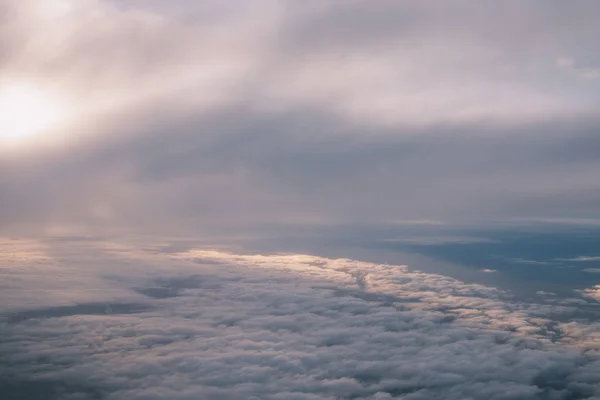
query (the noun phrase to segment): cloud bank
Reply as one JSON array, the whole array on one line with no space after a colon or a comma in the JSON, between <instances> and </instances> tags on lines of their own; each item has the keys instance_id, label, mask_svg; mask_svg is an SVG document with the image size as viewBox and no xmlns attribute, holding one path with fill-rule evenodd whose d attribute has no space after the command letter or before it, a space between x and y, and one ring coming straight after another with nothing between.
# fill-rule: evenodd
<instances>
[{"instance_id":1,"label":"cloud bank","mask_svg":"<svg viewBox=\"0 0 600 400\"><path fill-rule=\"evenodd\" d=\"M188 2L84 0L13 1L3 0L0 91L16 82L32 83L70 106L70 123L33 141L21 151L0 150L0 220L3 231L32 233L130 230L174 232L255 231L262 224L329 224L370 221L409 220L472 221L532 218L585 219L598 215L598 134L599 81L592 73L600 64L592 38L600 35L594 16L599 13L597 2L511 1L496 4L458 0L440 4L428 1L333 1L304 3L248 0L231 5L216 1Z\"/></svg>"},{"instance_id":2,"label":"cloud bank","mask_svg":"<svg viewBox=\"0 0 600 400\"><path fill-rule=\"evenodd\" d=\"M206 250L160 253L160 243L146 244L144 249L130 243L54 243L52 253L23 260L21 266L3 261L2 324L0 388L12 398L79 399L237 399L241 398L272 399L597 399L600 395L599 324L580 319L575 322L560 322L578 309L549 300L539 303L524 303L510 298L509 294L490 287L466 284L440 275L411 271L405 266L375 264L345 259L332 259L303 255L242 255ZM48 265L58 265L55 275L80 282L59 294L45 283L44 300L36 306L23 307L13 296L39 286ZM600 305L591 298L588 307ZM75 264L78 277L71 272Z\"/></svg>"}]
</instances>

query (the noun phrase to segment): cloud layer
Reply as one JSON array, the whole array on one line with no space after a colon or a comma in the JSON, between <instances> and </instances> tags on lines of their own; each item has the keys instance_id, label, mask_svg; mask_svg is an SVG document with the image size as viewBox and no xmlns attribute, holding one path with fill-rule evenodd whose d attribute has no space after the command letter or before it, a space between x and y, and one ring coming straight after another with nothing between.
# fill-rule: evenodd
<instances>
[{"instance_id":1,"label":"cloud layer","mask_svg":"<svg viewBox=\"0 0 600 400\"><path fill-rule=\"evenodd\" d=\"M599 80L591 72L600 66L592 39L600 34L593 17L599 12L596 2L511 1L494 4L459 0L443 4L419 1L392 2L334 1L315 3L244 1L234 6L215 1L192 2L64 0L5 2L0 3L5 15L0 53L2 58L0 91L18 81L33 84L71 105L71 124L32 142L30 148L15 152L0 149L0 220L5 231L47 232L87 230L153 230L157 227L173 232L254 229L265 223L302 224L424 219L458 221L515 218L587 218L598 214L598 152L597 117Z\"/></svg>"},{"instance_id":2,"label":"cloud layer","mask_svg":"<svg viewBox=\"0 0 600 400\"><path fill-rule=\"evenodd\" d=\"M294 400L339 399L536 399L557 400L600 399L600 287L591 281L566 299L544 290L525 300L493 287L470 284L410 267L295 254L245 255L234 250L183 249L165 239L139 240L129 232L150 232L222 244L276 235L269 248L294 248L293 239L305 235L324 246L350 238L345 246L374 233L384 248L497 243L491 234L456 233L456 225L540 223L598 226L600 186L599 86L598 23L600 3L593 0L424 1L420 0L235 1L89 0L0 0L0 99L10 99L16 88L33 87L43 103L67 111L61 123L30 139L8 146L0 125L0 235L27 236L29 240L0 239L0 398L53 400L252 399ZM556 261L572 262L593 278L598 257L585 251L557 256ZM543 268L557 263L519 254L511 259L514 265ZM480 275L496 279L503 271L477 265ZM35 120L33 108L18 113Z\"/></svg>"},{"instance_id":3,"label":"cloud layer","mask_svg":"<svg viewBox=\"0 0 600 400\"><path fill-rule=\"evenodd\" d=\"M161 244L145 245L146 251L126 243L70 242L52 245L52 259L61 265L55 276L70 276L69 265L78 265L79 288L94 287L102 290L64 290L59 297L43 283L45 302L33 308L14 301L15 288L27 291L39 286L43 276L33 267L51 263L34 256L17 270L8 268L12 264L4 261L2 275L8 287L3 290L2 358L0 387L13 398L27 394L28 398L77 399L99 398L114 399L234 399L245 398L268 399L390 399L597 399L600 395L600 370L598 324L587 321L561 322L578 309L550 301L537 304L511 300L507 293L485 286L469 285L443 276L412 271L406 267L300 255L242 255L197 249L181 253L156 253ZM119 288L120 292L106 292L105 287ZM589 307L600 304L590 298Z\"/></svg>"}]
</instances>

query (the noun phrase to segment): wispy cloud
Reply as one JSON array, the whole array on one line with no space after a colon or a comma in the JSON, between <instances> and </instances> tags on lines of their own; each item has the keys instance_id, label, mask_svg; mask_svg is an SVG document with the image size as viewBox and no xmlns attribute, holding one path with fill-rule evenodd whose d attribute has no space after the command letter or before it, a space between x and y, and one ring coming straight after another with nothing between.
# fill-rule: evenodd
<instances>
[{"instance_id":1,"label":"wispy cloud","mask_svg":"<svg viewBox=\"0 0 600 400\"><path fill-rule=\"evenodd\" d=\"M589 67L578 65L574 59L569 57L559 57L556 61L558 67L576 75L582 78L587 79L593 80L600 79L600 67Z\"/></svg>"},{"instance_id":2,"label":"wispy cloud","mask_svg":"<svg viewBox=\"0 0 600 400\"><path fill-rule=\"evenodd\" d=\"M580 257L571 258L559 259L562 261L581 262L589 262L600 261L600 256L578 256Z\"/></svg>"},{"instance_id":3,"label":"wispy cloud","mask_svg":"<svg viewBox=\"0 0 600 400\"><path fill-rule=\"evenodd\" d=\"M507 258L506 260L510 262L519 264L540 265L551 265L555 263L545 261L532 260L520 258Z\"/></svg>"},{"instance_id":4,"label":"wispy cloud","mask_svg":"<svg viewBox=\"0 0 600 400\"><path fill-rule=\"evenodd\" d=\"M600 268L587 268L582 270L583 272L596 273L600 273Z\"/></svg>"},{"instance_id":5,"label":"wispy cloud","mask_svg":"<svg viewBox=\"0 0 600 400\"><path fill-rule=\"evenodd\" d=\"M393 238L385 239L386 242L423 246L433 246L449 244L467 244L490 243L499 243L498 240L482 237L459 236L461 235L448 236L422 235L424 236L414 236Z\"/></svg>"}]
</instances>

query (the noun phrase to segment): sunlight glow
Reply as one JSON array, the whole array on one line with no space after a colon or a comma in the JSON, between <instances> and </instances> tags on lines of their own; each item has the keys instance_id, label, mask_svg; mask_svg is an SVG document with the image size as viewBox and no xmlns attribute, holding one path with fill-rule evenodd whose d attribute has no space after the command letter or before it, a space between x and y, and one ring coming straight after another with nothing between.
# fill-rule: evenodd
<instances>
[{"instance_id":1,"label":"sunlight glow","mask_svg":"<svg viewBox=\"0 0 600 400\"><path fill-rule=\"evenodd\" d=\"M14 84L7 87L0 87L0 146L23 144L39 138L44 134L58 127L66 118L66 110L61 101L50 94L32 85L24 84Z\"/></svg>"}]
</instances>

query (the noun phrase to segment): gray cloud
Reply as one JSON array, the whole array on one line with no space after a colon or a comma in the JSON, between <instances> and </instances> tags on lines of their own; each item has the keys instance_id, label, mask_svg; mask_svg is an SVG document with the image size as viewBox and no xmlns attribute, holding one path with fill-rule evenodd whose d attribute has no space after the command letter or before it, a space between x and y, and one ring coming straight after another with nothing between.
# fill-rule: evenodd
<instances>
[{"instance_id":1,"label":"gray cloud","mask_svg":"<svg viewBox=\"0 0 600 400\"><path fill-rule=\"evenodd\" d=\"M412 245L495 243L495 236L486 232L456 234L456 226L537 224L597 225L600 171L598 121L600 60L597 50L599 4L595 1L390 1L279 1L45 0L0 1L0 98L19 85L32 86L69 112L62 123L24 141L5 140L0 125L0 234L55 237L44 241L0 239L0 397L11 399L381 399L600 399L599 327L597 320L600 287L588 281L568 299L539 290L537 297L518 300L510 293L400 266L302 255L246 255L197 249L199 236L213 243L276 235L266 248L294 248L294 239L306 236L324 248L342 240L347 247L366 235ZM596 257L581 251L569 260L592 268ZM184 245L158 238L156 234L193 237ZM476 269L501 280L503 273L483 265ZM152 241L123 234L132 232L153 232ZM512 260L520 264L545 263L534 256ZM36 110L16 110L34 120Z\"/></svg>"},{"instance_id":2,"label":"gray cloud","mask_svg":"<svg viewBox=\"0 0 600 400\"><path fill-rule=\"evenodd\" d=\"M30 80L69 99L76 117L62 132L67 145L2 153L0 176L0 217L4 231L50 232L95 229L163 230L175 232L222 229L234 230L269 223L338 223L414 219L465 221L513 218L585 218L597 214L597 133L598 80L575 76L557 64L557 59L573 59L573 65L597 68L590 38L600 33L591 19L597 7L594 2L569 3L528 1L497 4L460 1L445 6L428 2L378 2L377 8L362 1L299 5L292 2L248 2L236 7L211 2L180 2L88 1L76 3L48 1L48 6L36 8L32 1L2 4L11 14L2 45L4 82Z\"/></svg>"},{"instance_id":3,"label":"gray cloud","mask_svg":"<svg viewBox=\"0 0 600 400\"><path fill-rule=\"evenodd\" d=\"M131 296L152 307L132 307L105 291L100 303L90 303L69 290L28 311L14 309L2 323L2 390L16 398L42 391L56 399L83 398L131 399L196 398L328 399L332 398L483 399L594 399L600 394L597 324L583 321L562 324L554 319L559 312L569 314L574 308L552 304L517 303L495 288L468 284L438 275L411 271L405 267L299 255L276 256L244 255L194 250L182 253L152 254L126 243L89 242L53 244L53 259L68 270L70 264L80 265L80 274L100 287L118 282L124 287L130 285ZM23 291L39 284L34 268L24 267L15 274L28 277L18 286ZM169 297L139 289L143 286L171 291ZM0 295L6 313L12 294L3 290ZM74 301L80 305L67 307L59 304ZM127 261L129 269L117 266Z\"/></svg>"},{"instance_id":4,"label":"gray cloud","mask_svg":"<svg viewBox=\"0 0 600 400\"><path fill-rule=\"evenodd\" d=\"M514 138L489 139L473 137L444 138L434 133L409 139L391 138L372 140L358 138L328 137L326 126L336 129L336 124L320 117L312 127L310 117L282 115L277 118L261 118L237 112L183 126L167 138L159 135L144 135L95 148L84 149L79 155L43 164L38 171L27 169L23 176L16 167L6 177L4 219L19 221L30 218L34 224L41 218L60 220L106 220L108 224L123 222L135 225L153 215L149 220L163 215L175 226L190 218L209 224L213 214L219 222L247 222L307 219L338 222L425 218L462 220L477 218L560 215L578 215L594 211L598 188L592 172L598 168L593 160L577 159L555 161L561 156L570 157L569 149L562 153L554 142ZM290 121L298 121L291 126L309 126L305 136L295 127L289 136L281 133ZM212 128L198 136L194 127L206 125ZM586 134L571 137L573 143L586 139ZM439 193L444 193L444 201L439 200ZM170 222L155 220L162 225Z\"/></svg>"}]
</instances>

